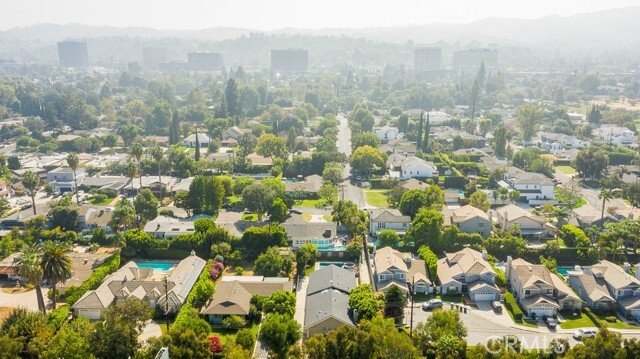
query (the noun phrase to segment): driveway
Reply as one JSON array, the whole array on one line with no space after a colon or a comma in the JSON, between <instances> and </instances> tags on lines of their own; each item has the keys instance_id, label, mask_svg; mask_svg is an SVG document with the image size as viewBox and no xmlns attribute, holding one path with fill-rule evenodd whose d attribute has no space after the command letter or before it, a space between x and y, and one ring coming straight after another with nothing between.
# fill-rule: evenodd
<instances>
[{"instance_id":1,"label":"driveway","mask_svg":"<svg viewBox=\"0 0 640 359\"><path fill-rule=\"evenodd\" d=\"M306 303L306 296L308 284L308 277L304 276L297 284L296 291L296 310L294 315L294 319L300 324L303 329L304 327L304 323ZM318 266L317 262L315 265Z\"/></svg>"},{"instance_id":2,"label":"driveway","mask_svg":"<svg viewBox=\"0 0 640 359\"><path fill-rule=\"evenodd\" d=\"M5 293L0 289L0 306L13 308L18 307L22 307L34 311L38 311L38 306L36 292L35 290L17 294L13 294ZM50 310L52 306L52 301L48 299L47 294L49 287L43 287L42 292L47 310ZM12 287L15 286L15 281L9 282L5 281L0 282L0 286L4 286L7 285ZM24 285L24 281L20 283Z\"/></svg>"},{"instance_id":3,"label":"driveway","mask_svg":"<svg viewBox=\"0 0 640 359\"><path fill-rule=\"evenodd\" d=\"M142 332L138 338L138 342L140 343L144 343L145 342L149 339L154 337L158 337L162 336L162 333L160 325L156 322L152 320L149 320L145 325ZM166 325L163 322L162 325Z\"/></svg>"}]
</instances>

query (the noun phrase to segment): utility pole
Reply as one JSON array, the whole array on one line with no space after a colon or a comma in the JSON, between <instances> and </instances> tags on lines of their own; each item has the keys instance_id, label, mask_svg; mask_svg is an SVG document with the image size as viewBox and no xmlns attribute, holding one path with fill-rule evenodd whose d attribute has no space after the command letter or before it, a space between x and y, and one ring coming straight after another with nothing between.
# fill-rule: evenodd
<instances>
[{"instance_id":1,"label":"utility pole","mask_svg":"<svg viewBox=\"0 0 640 359\"><path fill-rule=\"evenodd\" d=\"M410 317L410 338L412 338L413 322L414 302L414 289L415 275L412 279L409 290L409 294L411 297Z\"/></svg>"}]
</instances>

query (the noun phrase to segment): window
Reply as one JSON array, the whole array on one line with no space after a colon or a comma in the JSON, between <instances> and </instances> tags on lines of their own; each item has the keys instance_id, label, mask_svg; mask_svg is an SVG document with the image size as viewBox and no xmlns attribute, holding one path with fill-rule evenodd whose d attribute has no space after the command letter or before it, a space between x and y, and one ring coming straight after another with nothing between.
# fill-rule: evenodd
<instances>
[{"instance_id":1,"label":"window","mask_svg":"<svg viewBox=\"0 0 640 359\"><path fill-rule=\"evenodd\" d=\"M525 296L531 295L530 294L530 290L525 290Z\"/></svg>"},{"instance_id":2,"label":"window","mask_svg":"<svg viewBox=\"0 0 640 359\"><path fill-rule=\"evenodd\" d=\"M485 223L480 222L478 225L478 227L484 227Z\"/></svg>"}]
</instances>

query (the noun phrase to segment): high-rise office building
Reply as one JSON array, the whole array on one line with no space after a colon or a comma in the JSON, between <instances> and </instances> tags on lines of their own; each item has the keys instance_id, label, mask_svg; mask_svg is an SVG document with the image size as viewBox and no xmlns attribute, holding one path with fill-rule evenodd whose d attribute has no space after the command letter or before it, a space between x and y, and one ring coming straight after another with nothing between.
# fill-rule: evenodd
<instances>
[{"instance_id":1,"label":"high-rise office building","mask_svg":"<svg viewBox=\"0 0 640 359\"><path fill-rule=\"evenodd\" d=\"M413 67L416 74L430 71L441 70L442 54L441 48L436 47L424 46L419 46L414 49L414 56Z\"/></svg>"},{"instance_id":2,"label":"high-rise office building","mask_svg":"<svg viewBox=\"0 0 640 359\"><path fill-rule=\"evenodd\" d=\"M458 51L454 53L454 58L453 63L454 67L478 67L484 62L485 67L489 68L498 66L498 51L493 49L474 49L464 50Z\"/></svg>"},{"instance_id":3,"label":"high-rise office building","mask_svg":"<svg viewBox=\"0 0 640 359\"><path fill-rule=\"evenodd\" d=\"M144 47L142 50L143 63L145 67L152 69L158 69L158 64L167 62L167 48L163 47Z\"/></svg>"},{"instance_id":4,"label":"high-rise office building","mask_svg":"<svg viewBox=\"0 0 640 359\"><path fill-rule=\"evenodd\" d=\"M57 43L59 59L59 65L63 67L85 67L89 66L88 50L86 42L68 41L60 42Z\"/></svg>"},{"instance_id":5,"label":"high-rise office building","mask_svg":"<svg viewBox=\"0 0 640 359\"><path fill-rule=\"evenodd\" d=\"M308 51L303 49L286 49L282 50L271 50L271 69L280 72L304 72L308 71Z\"/></svg>"},{"instance_id":6,"label":"high-rise office building","mask_svg":"<svg viewBox=\"0 0 640 359\"><path fill-rule=\"evenodd\" d=\"M223 57L223 53L188 53L188 59L187 61L189 70L194 71L206 71L210 72L215 71L220 71L224 65Z\"/></svg>"}]
</instances>

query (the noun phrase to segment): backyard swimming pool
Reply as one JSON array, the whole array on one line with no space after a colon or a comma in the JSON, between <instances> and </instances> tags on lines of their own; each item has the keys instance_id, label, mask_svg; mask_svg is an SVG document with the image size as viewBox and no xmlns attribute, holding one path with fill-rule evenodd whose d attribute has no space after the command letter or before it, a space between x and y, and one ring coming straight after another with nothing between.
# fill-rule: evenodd
<instances>
[{"instance_id":1,"label":"backyard swimming pool","mask_svg":"<svg viewBox=\"0 0 640 359\"><path fill-rule=\"evenodd\" d=\"M356 265L352 262L320 262L318 263L320 268L326 267L332 265L334 265L341 268L352 268Z\"/></svg>"},{"instance_id":2,"label":"backyard swimming pool","mask_svg":"<svg viewBox=\"0 0 640 359\"><path fill-rule=\"evenodd\" d=\"M151 268L155 270L157 272L166 272L170 269L175 265L174 263L160 262L139 262L138 265L139 268Z\"/></svg>"}]
</instances>

